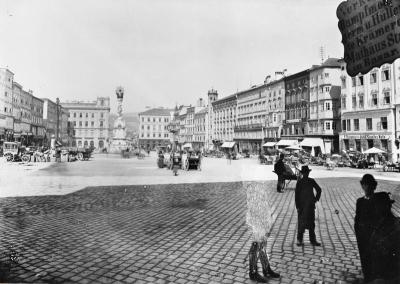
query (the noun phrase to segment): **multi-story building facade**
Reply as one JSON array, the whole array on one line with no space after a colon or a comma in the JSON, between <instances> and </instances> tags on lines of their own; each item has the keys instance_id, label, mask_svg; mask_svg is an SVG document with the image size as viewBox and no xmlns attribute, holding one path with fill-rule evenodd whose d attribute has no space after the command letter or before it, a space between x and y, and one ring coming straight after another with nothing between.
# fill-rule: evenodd
<instances>
[{"instance_id":1,"label":"multi-story building facade","mask_svg":"<svg viewBox=\"0 0 400 284\"><path fill-rule=\"evenodd\" d=\"M231 95L212 102L212 107L213 113L212 117L213 121L212 128L213 143L218 146L225 142L232 142L234 138L234 128L236 124L237 94Z\"/></svg>"},{"instance_id":2,"label":"multi-story building facade","mask_svg":"<svg viewBox=\"0 0 400 284\"><path fill-rule=\"evenodd\" d=\"M70 127L68 127L68 123L61 122L61 128L63 131L60 135L60 137L66 137L73 135L70 138L72 146L83 147L93 147L96 149L101 150L108 147L109 143L109 132L110 102L110 97L98 97L95 101L86 102L84 101L69 101L61 103L62 107L68 112L68 119ZM63 118L66 115L62 110L60 113Z\"/></svg>"},{"instance_id":3,"label":"multi-story building facade","mask_svg":"<svg viewBox=\"0 0 400 284\"><path fill-rule=\"evenodd\" d=\"M36 145L43 145L43 142L45 134L45 129L43 123L43 109L44 101L34 96L32 96L32 101L31 122L31 129L30 131L33 135L33 143Z\"/></svg>"},{"instance_id":4,"label":"multi-story building facade","mask_svg":"<svg viewBox=\"0 0 400 284\"><path fill-rule=\"evenodd\" d=\"M400 60L396 60L391 64L385 64L378 68L374 68L368 74L351 77L347 74L344 61L342 61L341 74L342 85L341 92L341 113L342 127L340 135L340 146L341 150L357 150L362 152L374 146L387 152L387 155L390 160L398 160L400 153L396 144L395 101L399 102L400 80Z\"/></svg>"},{"instance_id":5,"label":"multi-story building facade","mask_svg":"<svg viewBox=\"0 0 400 284\"><path fill-rule=\"evenodd\" d=\"M265 81L266 89L267 89L266 94L267 103L266 108L266 115L264 142L274 142L278 141L283 133L283 122L285 119L285 85L282 73L276 73L274 81L270 81L268 76Z\"/></svg>"},{"instance_id":6,"label":"multi-story building facade","mask_svg":"<svg viewBox=\"0 0 400 284\"><path fill-rule=\"evenodd\" d=\"M310 111L309 124L307 137L314 138L302 140L302 147L309 147L315 155L319 155L318 151L329 154L333 152L338 153L339 151L340 114L341 72L341 64L338 58L329 58L320 65L313 66L310 70Z\"/></svg>"},{"instance_id":7,"label":"multi-story building facade","mask_svg":"<svg viewBox=\"0 0 400 284\"><path fill-rule=\"evenodd\" d=\"M253 153L257 153L261 148L263 143L265 122L266 118L267 102L267 88L265 84L254 86L247 90L241 91L236 94L237 98L237 120L234 130L234 141L237 142L239 150L248 150Z\"/></svg>"},{"instance_id":8,"label":"multi-story building facade","mask_svg":"<svg viewBox=\"0 0 400 284\"><path fill-rule=\"evenodd\" d=\"M300 140L304 138L308 133L309 107L309 92L310 88L309 83L309 69L302 71L284 78L285 86L285 117L284 130L281 136L287 138Z\"/></svg>"},{"instance_id":9,"label":"multi-story building facade","mask_svg":"<svg viewBox=\"0 0 400 284\"><path fill-rule=\"evenodd\" d=\"M174 114L174 110L170 109L159 108L155 108L139 113L139 144L141 148L152 150L159 146L166 146L170 145L171 140L170 133L168 127L172 119Z\"/></svg>"},{"instance_id":10,"label":"multi-story building facade","mask_svg":"<svg viewBox=\"0 0 400 284\"><path fill-rule=\"evenodd\" d=\"M208 110L207 108L203 108L201 109L195 113L194 118L194 135L193 148L196 150L204 150L206 145L206 132L207 120Z\"/></svg>"},{"instance_id":11,"label":"multi-story building facade","mask_svg":"<svg viewBox=\"0 0 400 284\"><path fill-rule=\"evenodd\" d=\"M0 68L0 144L1 146L3 141L13 141L13 129L14 125L13 110L13 102L12 98L13 88L14 73L6 68Z\"/></svg>"},{"instance_id":12,"label":"multi-story building facade","mask_svg":"<svg viewBox=\"0 0 400 284\"><path fill-rule=\"evenodd\" d=\"M206 150L211 149L215 146L213 144L214 136L213 138L214 133L213 128L213 120L214 122L213 114L214 116L213 109L213 103L218 100L218 93L216 90L212 89L208 91L207 98L207 104L206 129L205 148Z\"/></svg>"}]
</instances>

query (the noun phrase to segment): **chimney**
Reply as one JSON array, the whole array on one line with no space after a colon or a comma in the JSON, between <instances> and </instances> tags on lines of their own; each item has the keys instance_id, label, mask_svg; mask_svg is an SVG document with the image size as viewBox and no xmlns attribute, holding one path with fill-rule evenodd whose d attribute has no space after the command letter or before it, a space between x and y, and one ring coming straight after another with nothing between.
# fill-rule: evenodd
<instances>
[{"instance_id":1,"label":"chimney","mask_svg":"<svg viewBox=\"0 0 400 284\"><path fill-rule=\"evenodd\" d=\"M287 70L288 69L285 69L281 71L276 71L275 74L275 80L279 80L283 78L284 76L285 78L285 74Z\"/></svg>"},{"instance_id":2,"label":"chimney","mask_svg":"<svg viewBox=\"0 0 400 284\"><path fill-rule=\"evenodd\" d=\"M267 76L266 77L264 81L264 84L269 84L271 81L271 76L269 75Z\"/></svg>"}]
</instances>

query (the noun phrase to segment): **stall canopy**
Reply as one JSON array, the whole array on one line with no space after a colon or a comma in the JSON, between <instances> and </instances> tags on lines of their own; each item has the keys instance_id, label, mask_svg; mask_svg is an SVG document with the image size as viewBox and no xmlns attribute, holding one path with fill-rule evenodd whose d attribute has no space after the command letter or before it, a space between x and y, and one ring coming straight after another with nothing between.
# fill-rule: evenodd
<instances>
[{"instance_id":1,"label":"stall canopy","mask_svg":"<svg viewBox=\"0 0 400 284\"><path fill-rule=\"evenodd\" d=\"M267 142L262 146L265 147L274 147L276 144L276 142Z\"/></svg>"},{"instance_id":2,"label":"stall canopy","mask_svg":"<svg viewBox=\"0 0 400 284\"><path fill-rule=\"evenodd\" d=\"M277 145L275 146L287 146L285 147L289 146L296 145L298 144L297 140L281 140L275 144Z\"/></svg>"},{"instance_id":3,"label":"stall canopy","mask_svg":"<svg viewBox=\"0 0 400 284\"><path fill-rule=\"evenodd\" d=\"M236 143L234 142L224 142L221 147L224 148L233 148L234 147Z\"/></svg>"},{"instance_id":4,"label":"stall canopy","mask_svg":"<svg viewBox=\"0 0 400 284\"><path fill-rule=\"evenodd\" d=\"M300 146L305 147L310 147L312 148L312 152L314 152L314 148L317 147L319 147L321 151L322 154L325 154L325 148L323 140L320 138L304 138L304 139L300 144Z\"/></svg>"},{"instance_id":5,"label":"stall canopy","mask_svg":"<svg viewBox=\"0 0 400 284\"><path fill-rule=\"evenodd\" d=\"M375 147L373 147L369 149L365 151L364 150L364 154L377 154L386 153L386 152L382 150Z\"/></svg>"},{"instance_id":6,"label":"stall canopy","mask_svg":"<svg viewBox=\"0 0 400 284\"><path fill-rule=\"evenodd\" d=\"M183 148L192 148L192 144L190 143L185 143L183 146Z\"/></svg>"}]
</instances>

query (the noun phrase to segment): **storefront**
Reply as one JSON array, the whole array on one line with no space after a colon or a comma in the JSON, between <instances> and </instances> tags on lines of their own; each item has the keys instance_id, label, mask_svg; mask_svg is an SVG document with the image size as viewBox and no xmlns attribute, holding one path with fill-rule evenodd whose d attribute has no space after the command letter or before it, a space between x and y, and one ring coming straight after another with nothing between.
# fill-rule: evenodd
<instances>
[{"instance_id":1,"label":"storefront","mask_svg":"<svg viewBox=\"0 0 400 284\"><path fill-rule=\"evenodd\" d=\"M379 133L365 133L361 134L340 134L340 145L341 151L345 151L352 150L356 151L363 152L373 147L375 147L384 151L387 153L387 158L394 161L397 159L395 151L394 152L395 146L395 139L394 134L386 133L385 134Z\"/></svg>"}]
</instances>

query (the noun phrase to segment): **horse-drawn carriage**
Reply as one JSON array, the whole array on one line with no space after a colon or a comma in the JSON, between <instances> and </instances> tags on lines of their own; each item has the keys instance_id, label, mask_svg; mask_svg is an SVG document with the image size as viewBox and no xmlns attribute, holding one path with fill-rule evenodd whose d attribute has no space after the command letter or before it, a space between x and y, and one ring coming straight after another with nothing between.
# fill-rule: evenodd
<instances>
[{"instance_id":1,"label":"horse-drawn carriage","mask_svg":"<svg viewBox=\"0 0 400 284\"><path fill-rule=\"evenodd\" d=\"M182 169L187 171L191 169L200 170L201 170L201 155L199 152L197 153L191 150L188 151L182 155L181 162Z\"/></svg>"},{"instance_id":2,"label":"horse-drawn carriage","mask_svg":"<svg viewBox=\"0 0 400 284\"><path fill-rule=\"evenodd\" d=\"M90 159L92 154L93 150L92 148L87 148L67 147L63 147L65 148L61 148L61 154L63 155L67 155L67 159L68 161L72 161L76 159L80 161L86 161Z\"/></svg>"}]
</instances>

